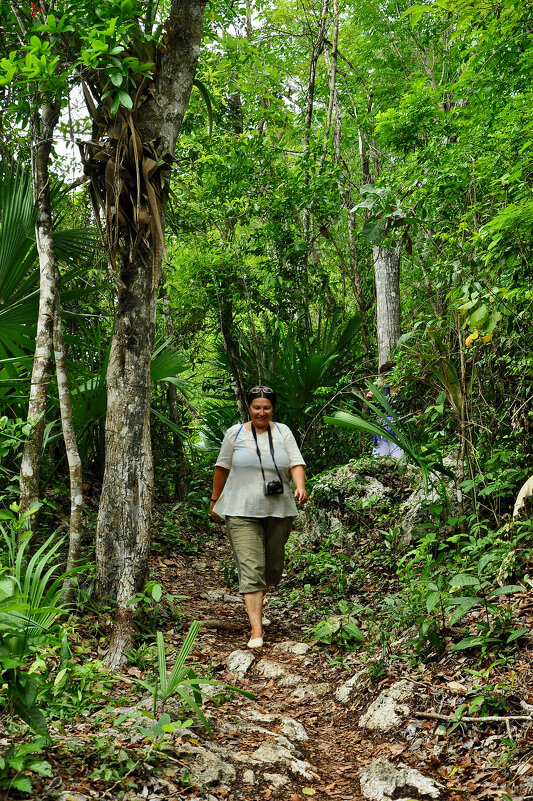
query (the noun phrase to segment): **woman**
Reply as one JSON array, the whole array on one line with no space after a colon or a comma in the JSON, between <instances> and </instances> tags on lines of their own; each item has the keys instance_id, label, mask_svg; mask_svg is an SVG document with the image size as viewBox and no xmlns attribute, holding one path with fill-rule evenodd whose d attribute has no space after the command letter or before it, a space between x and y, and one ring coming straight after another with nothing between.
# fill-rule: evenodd
<instances>
[{"instance_id":1,"label":"woman","mask_svg":"<svg viewBox=\"0 0 533 801\"><path fill-rule=\"evenodd\" d=\"M243 596L251 627L250 648L258 648L263 646L262 612L265 593L269 586L278 584L282 575L284 560L284 548L290 533L292 519L297 513L295 499L302 505L308 497L305 487L305 464L291 431L287 426L272 421L277 395L270 387L258 386L251 389L246 398L250 421L241 425L234 425L226 432L215 467L210 512L212 519L218 522L224 517L237 568L240 592ZM289 472L296 486L293 494L289 485Z\"/></svg>"}]
</instances>

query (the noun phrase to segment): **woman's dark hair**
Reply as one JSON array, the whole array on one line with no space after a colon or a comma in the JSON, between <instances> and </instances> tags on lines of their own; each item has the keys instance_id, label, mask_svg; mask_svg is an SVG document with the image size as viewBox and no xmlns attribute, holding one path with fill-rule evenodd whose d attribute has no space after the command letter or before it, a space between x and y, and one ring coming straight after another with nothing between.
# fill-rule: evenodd
<instances>
[{"instance_id":1,"label":"woman's dark hair","mask_svg":"<svg viewBox=\"0 0 533 801\"><path fill-rule=\"evenodd\" d=\"M276 392L268 386L253 386L249 391L246 396L246 402L249 407L254 399L263 397L271 402L273 407L276 407L277 397Z\"/></svg>"}]
</instances>

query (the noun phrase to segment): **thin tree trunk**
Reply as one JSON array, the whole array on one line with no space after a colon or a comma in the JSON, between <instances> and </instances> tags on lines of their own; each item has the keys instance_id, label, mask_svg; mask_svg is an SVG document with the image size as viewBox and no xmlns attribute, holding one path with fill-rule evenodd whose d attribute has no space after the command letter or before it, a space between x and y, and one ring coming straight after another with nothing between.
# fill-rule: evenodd
<instances>
[{"instance_id":1,"label":"thin tree trunk","mask_svg":"<svg viewBox=\"0 0 533 801\"><path fill-rule=\"evenodd\" d=\"M135 624L133 620L135 595L142 589L147 577L153 492L153 469L150 430L150 400L151 390L150 367L155 326L156 304L162 257L156 229L149 228L126 242L120 252L120 273L117 283L118 305L107 375L108 399L106 423L106 463L96 531L97 595L117 600L117 610L106 665L116 670L123 663L125 652L134 645ZM172 0L168 38L153 85L153 91L137 110L135 125L141 144L156 142L158 157L172 160L177 137L188 104L202 37L205 0ZM161 219L166 205L166 193L161 197Z\"/></svg>"},{"instance_id":2,"label":"thin tree trunk","mask_svg":"<svg viewBox=\"0 0 533 801\"><path fill-rule=\"evenodd\" d=\"M361 332L364 345L368 350L368 334L365 323L366 308L364 303L362 282L359 270L359 259L356 226L356 215L352 211L354 204L350 190L343 182L339 173L338 186L343 206L347 214L348 224L349 256L349 279L356 302L357 308L362 320ZM335 125L333 135L333 142L336 166L340 167L344 164L341 147L342 141L342 116L338 99L337 80L338 47L339 25L339 0L333 0L333 32L331 50L331 61L329 79L330 90L328 107L326 141L329 139L329 134L334 116Z\"/></svg>"},{"instance_id":3,"label":"thin tree trunk","mask_svg":"<svg viewBox=\"0 0 533 801\"><path fill-rule=\"evenodd\" d=\"M309 189L310 183L310 175L309 170L311 127L313 115L317 63L325 45L328 13L329 9L329 0L323 0L320 19L319 27L316 40L311 57L307 93L307 103L304 126L304 141L303 146L304 156L304 178L305 186ZM310 238L310 230L311 222L309 209L305 208L303 214L303 220L304 238L309 244Z\"/></svg>"},{"instance_id":4,"label":"thin tree trunk","mask_svg":"<svg viewBox=\"0 0 533 801\"><path fill-rule=\"evenodd\" d=\"M401 327L400 293L399 289L401 244L399 243L394 247L377 246L373 248L373 253L376 293L376 320L378 347L378 362L379 368L391 360L391 354L397 341L400 337Z\"/></svg>"},{"instance_id":5,"label":"thin tree trunk","mask_svg":"<svg viewBox=\"0 0 533 801\"><path fill-rule=\"evenodd\" d=\"M58 282L54 318L53 341L62 428L69 470L71 507L69 529L69 547L67 561L67 571L74 569L80 561L82 508L83 502L82 475L82 469L76 437L72 419L72 410L66 370L64 340L60 306L59 281ZM74 588L72 580L68 577L63 584L65 592L65 599L68 603L73 600Z\"/></svg>"},{"instance_id":6,"label":"thin tree trunk","mask_svg":"<svg viewBox=\"0 0 533 801\"><path fill-rule=\"evenodd\" d=\"M51 210L48 165L53 138L53 133L59 117L59 106L45 101L40 112L35 112L32 121L32 166L33 188L37 214L35 230L40 272L40 289L35 354L33 363L28 411L28 420L35 422L24 447L20 472L20 512L25 513L33 503L39 499L41 459L45 425L45 415L53 345L54 312L57 292L57 272L54 249Z\"/></svg>"},{"instance_id":7,"label":"thin tree trunk","mask_svg":"<svg viewBox=\"0 0 533 801\"><path fill-rule=\"evenodd\" d=\"M174 478L174 489L176 501L184 501L187 495L188 490L186 480L187 473L185 459L185 451L183 445L183 439L178 433L173 432L172 437L176 462L176 468ZM177 426L180 421L178 391L174 384L169 383L167 389L167 399L169 407L169 414L171 422ZM175 331L170 310L170 305L168 297L165 292L163 299L163 313L165 324L165 330L167 338L172 342L175 338Z\"/></svg>"}]
</instances>

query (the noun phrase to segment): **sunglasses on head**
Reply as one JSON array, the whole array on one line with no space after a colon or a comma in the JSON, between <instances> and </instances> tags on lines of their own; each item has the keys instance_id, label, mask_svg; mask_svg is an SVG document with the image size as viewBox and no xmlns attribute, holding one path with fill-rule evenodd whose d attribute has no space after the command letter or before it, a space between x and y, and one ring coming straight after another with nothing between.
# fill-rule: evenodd
<instances>
[{"instance_id":1,"label":"sunglasses on head","mask_svg":"<svg viewBox=\"0 0 533 801\"><path fill-rule=\"evenodd\" d=\"M256 386L251 389L249 394L256 395L275 395L274 390L268 387L264 386Z\"/></svg>"}]
</instances>

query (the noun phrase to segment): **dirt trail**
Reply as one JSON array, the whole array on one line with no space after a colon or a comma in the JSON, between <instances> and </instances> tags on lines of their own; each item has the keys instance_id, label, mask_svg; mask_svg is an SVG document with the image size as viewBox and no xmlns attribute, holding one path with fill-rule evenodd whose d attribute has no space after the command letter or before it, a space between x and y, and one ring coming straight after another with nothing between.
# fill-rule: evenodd
<instances>
[{"instance_id":1,"label":"dirt trail","mask_svg":"<svg viewBox=\"0 0 533 801\"><path fill-rule=\"evenodd\" d=\"M235 591L224 589L220 562L228 557L227 547L221 541L201 556L161 557L154 565L157 577L171 594L187 596L180 603L188 620L216 620L219 625L228 624L228 628L201 628L194 654L195 662L212 671L222 680L254 693L256 700L250 701L240 696L218 708L208 705L209 716L216 726L215 746L224 760L232 750L237 756L235 781L212 785L209 791L193 797L214 799L225 798L246 801L257 798L281 797L293 801L313 796L349 800L362 798L358 777L362 767L369 764L376 755L376 745L357 725L358 718L373 697L368 693L362 706L355 696L347 706L336 700L335 691L350 675L340 664L328 664L325 653L304 643L303 626L283 609L270 604L267 613L272 622L265 630L265 644L262 650L253 651L254 661L243 677L228 669L227 658L235 651L247 651L248 627L244 606ZM289 759L256 764L254 756L263 743L271 744L276 737L283 739L285 731L294 735L292 743L296 768ZM286 721L287 717L303 726L304 731ZM309 764L302 768L300 762Z\"/></svg>"}]
</instances>

